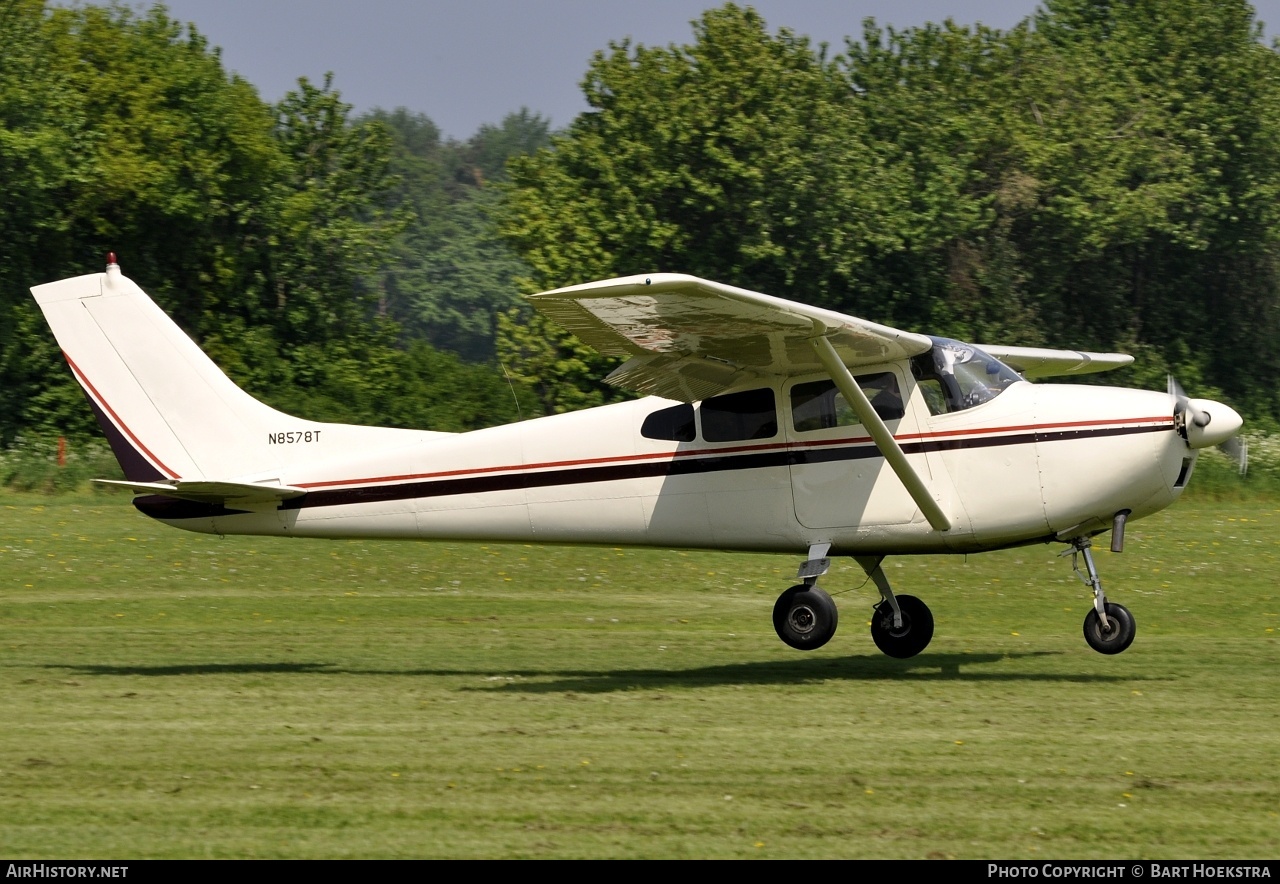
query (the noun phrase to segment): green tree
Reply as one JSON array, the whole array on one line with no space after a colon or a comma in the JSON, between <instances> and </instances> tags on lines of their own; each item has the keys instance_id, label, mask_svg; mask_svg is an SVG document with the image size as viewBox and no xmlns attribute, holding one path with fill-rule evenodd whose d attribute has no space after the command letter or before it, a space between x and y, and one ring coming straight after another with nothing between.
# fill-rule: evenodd
<instances>
[{"instance_id":1,"label":"green tree","mask_svg":"<svg viewBox=\"0 0 1280 884\"><path fill-rule=\"evenodd\" d=\"M305 81L274 109L240 78L228 75L202 35L169 19L162 6L141 13L120 5L64 8L33 0L6 0L0 11L0 170L8 181L0 212L3 329L0 342L0 443L22 432L71 436L95 434L90 414L26 290L29 284L99 270L108 251L118 252L123 267L242 384L269 402L312 405L332 419L348 419L377 395L353 364L416 364L394 347L397 329L378 317L376 275L403 220L386 196L392 185L388 128L375 121L355 124L329 81L319 88ZM422 418L401 408L397 421Z\"/></svg>"},{"instance_id":2,"label":"green tree","mask_svg":"<svg viewBox=\"0 0 1280 884\"><path fill-rule=\"evenodd\" d=\"M323 88L301 79L297 90L289 93L278 107L277 139L291 163L273 239L272 310L281 343L311 345L349 337L368 322L376 307L377 295L372 286L375 274L390 253L393 238L406 225L408 217L385 205L385 193L394 185L390 161L391 137L385 125L374 119L351 124L348 106L332 88L332 76L327 74Z\"/></svg>"},{"instance_id":3,"label":"green tree","mask_svg":"<svg viewBox=\"0 0 1280 884\"><path fill-rule=\"evenodd\" d=\"M864 164L857 159L857 144L847 144L852 98L835 68L811 50L807 41L786 31L771 36L755 11L730 5L708 12L695 24L695 44L662 48L614 44L594 57L583 85L591 110L579 116L551 148L514 164L503 230L532 266L534 287L563 285L611 275L661 269L685 270L774 291L802 289L820 302L849 285L850 247L828 223L831 205L854 201L847 189Z\"/></svg>"},{"instance_id":4,"label":"green tree","mask_svg":"<svg viewBox=\"0 0 1280 884\"><path fill-rule=\"evenodd\" d=\"M501 227L531 267L527 291L648 270L682 270L919 330L992 341L1135 350L1153 362L1132 377L1155 378L1165 367L1262 409L1280 412L1277 253L1280 170L1280 55L1261 44L1251 8L1241 0L1194 0L1173 6L1153 0L1050 0L1036 18L1007 32L945 24L896 31L865 22L861 39L831 60L785 30L771 36L756 13L729 3L695 21L693 45L657 49L616 44L593 60L583 85L591 109L536 156L514 163ZM578 369L588 358L560 333L521 321L506 324L504 348L527 383L542 377L542 400L557 407L599 396Z\"/></svg>"},{"instance_id":5,"label":"green tree","mask_svg":"<svg viewBox=\"0 0 1280 884\"><path fill-rule=\"evenodd\" d=\"M590 109L536 156L513 161L501 228L531 267L526 292L656 269L689 272L824 305L843 303L856 285L856 271L869 250L885 243L869 208L884 197L875 167L860 147L851 119L856 110L852 95L835 67L789 31L771 35L756 12L730 4L704 14L695 24L693 45L655 48L619 43L595 55L583 84ZM575 387L590 401L617 394L582 388L574 381L583 362L596 377L608 372L609 364L540 322L521 320L503 326L550 335L552 358L513 367L523 376L540 378L544 401L560 408L576 399ZM512 355L537 351L526 341L500 339L499 350Z\"/></svg>"},{"instance_id":6,"label":"green tree","mask_svg":"<svg viewBox=\"0 0 1280 884\"><path fill-rule=\"evenodd\" d=\"M458 150L466 173L475 184L479 185L508 179L507 164L513 158L531 155L550 144L550 125L547 119L524 108L516 112L507 114L498 125L485 124Z\"/></svg>"},{"instance_id":7,"label":"green tree","mask_svg":"<svg viewBox=\"0 0 1280 884\"><path fill-rule=\"evenodd\" d=\"M1145 0L1123 4L1061 0L1048 3L1036 21L1037 55L1023 85L1038 91L1036 127L1024 127L1025 158L1032 175L1043 184L1036 211L1022 234L1027 265L1047 294L1048 320L1083 327L1090 342L1153 348L1173 371L1193 379L1200 377L1261 409L1276 408L1277 348L1277 188L1280 184L1280 97L1276 51L1262 45L1252 9L1245 2L1192 2L1171 5Z\"/></svg>"},{"instance_id":8,"label":"green tree","mask_svg":"<svg viewBox=\"0 0 1280 884\"><path fill-rule=\"evenodd\" d=\"M410 219L383 271L380 284L386 313L400 324L405 340L423 340L478 363L494 359L495 316L518 303L517 279L528 271L509 244L498 235L492 216L499 194L489 185L504 180L506 161L545 144L549 135L546 120L525 110L507 116L499 126L484 125L468 142L441 141L438 130L424 117L399 109L393 112L376 111L369 117L384 122L394 134L393 168L402 181L391 199L408 211Z\"/></svg>"},{"instance_id":9,"label":"green tree","mask_svg":"<svg viewBox=\"0 0 1280 884\"><path fill-rule=\"evenodd\" d=\"M1010 227L1034 197L1034 183L1017 167L1011 136L1011 107L1003 98L1016 81L1018 60L1028 36L1023 27L1008 34L982 27L971 29L948 22L900 31L879 28L868 19L861 42L849 42L846 54L839 62L858 101L858 135L887 171L874 186L888 188L892 196L876 207L876 223L887 241L861 267L862 285L870 290L870 297L844 306L881 320L967 339L1016 340L1031 344L1040 342L1036 305L1030 296Z\"/></svg>"},{"instance_id":10,"label":"green tree","mask_svg":"<svg viewBox=\"0 0 1280 884\"><path fill-rule=\"evenodd\" d=\"M6 240L4 307L8 314L0 359L0 438L8 439L23 426L45 426L69 433L88 432L89 415L25 289L31 284L100 268L109 249L120 253L127 266L187 328L199 335L205 319L243 300L242 283L252 280L253 238L262 232L258 208L282 164L272 133L270 112L247 83L227 76L201 36L170 21L159 7L143 15L121 6L63 8L26 0L7 3L1 20L6 46L0 65L0 161L6 177L6 197L0 210L0 230L19 234Z\"/></svg>"}]
</instances>

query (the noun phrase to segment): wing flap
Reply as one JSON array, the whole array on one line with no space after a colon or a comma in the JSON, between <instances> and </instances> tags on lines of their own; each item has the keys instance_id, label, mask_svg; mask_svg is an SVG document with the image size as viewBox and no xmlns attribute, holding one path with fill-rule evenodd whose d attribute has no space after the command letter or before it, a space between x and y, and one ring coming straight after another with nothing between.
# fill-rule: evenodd
<instances>
[{"instance_id":1,"label":"wing flap","mask_svg":"<svg viewBox=\"0 0 1280 884\"><path fill-rule=\"evenodd\" d=\"M633 357L605 378L606 382L637 393L688 402L699 401L754 377L755 373L728 364L694 356L662 355L643 355Z\"/></svg>"}]
</instances>

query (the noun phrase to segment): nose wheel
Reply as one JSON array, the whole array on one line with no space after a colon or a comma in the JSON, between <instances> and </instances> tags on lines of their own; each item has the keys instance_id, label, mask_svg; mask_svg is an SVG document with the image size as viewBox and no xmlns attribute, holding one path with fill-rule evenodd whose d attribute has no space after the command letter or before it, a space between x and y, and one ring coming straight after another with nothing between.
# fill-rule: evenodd
<instances>
[{"instance_id":1,"label":"nose wheel","mask_svg":"<svg viewBox=\"0 0 1280 884\"><path fill-rule=\"evenodd\" d=\"M1100 653L1107 654L1118 654L1128 648L1136 634L1136 625L1132 614L1124 606L1114 603L1104 603L1107 620L1105 626L1097 610L1091 610L1086 616L1083 627L1084 637L1091 648Z\"/></svg>"},{"instance_id":2,"label":"nose wheel","mask_svg":"<svg viewBox=\"0 0 1280 884\"><path fill-rule=\"evenodd\" d=\"M1085 584L1092 588L1094 595L1094 607L1085 617L1083 628L1084 637L1089 646L1097 652L1110 655L1121 653L1131 645L1136 635L1136 622L1128 609L1121 605L1107 601L1090 551L1091 543L1087 536L1071 540L1072 548L1062 555L1072 554L1072 568ZM1076 561L1077 555L1084 558L1086 572L1081 572Z\"/></svg>"}]
</instances>

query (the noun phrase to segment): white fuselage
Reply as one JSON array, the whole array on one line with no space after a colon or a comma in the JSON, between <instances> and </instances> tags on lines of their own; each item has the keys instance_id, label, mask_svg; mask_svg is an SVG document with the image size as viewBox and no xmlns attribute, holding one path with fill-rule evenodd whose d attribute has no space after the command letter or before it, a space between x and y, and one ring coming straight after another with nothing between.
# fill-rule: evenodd
<instances>
[{"instance_id":1,"label":"white fuselage","mask_svg":"<svg viewBox=\"0 0 1280 884\"><path fill-rule=\"evenodd\" d=\"M271 479L308 491L302 498L241 509L150 496L135 501L141 511L177 527L212 533L587 543L802 553L815 544L831 543L831 554L859 555L980 551L1106 529L1117 511L1131 510L1131 519L1157 512L1178 498L1196 458L1174 427L1172 400L1165 394L1119 388L1015 383L989 401L961 411L932 415L905 361L875 369L895 374L904 399L902 416L886 424L952 524L946 532L933 529L861 425L798 429L789 402L792 387L823 377L781 379L773 388L777 421L747 438L708 442L701 407L695 405L696 431L688 442L648 437L643 431L651 414L679 406L670 400L650 398L456 435L414 437L404 446L309 459L306 441L293 445L291 463L271 472Z\"/></svg>"}]
</instances>

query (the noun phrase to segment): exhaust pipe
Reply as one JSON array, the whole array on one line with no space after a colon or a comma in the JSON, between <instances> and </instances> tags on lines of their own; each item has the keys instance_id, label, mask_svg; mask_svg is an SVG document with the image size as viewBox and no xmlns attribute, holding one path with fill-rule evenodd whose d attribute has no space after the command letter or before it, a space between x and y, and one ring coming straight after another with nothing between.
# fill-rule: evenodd
<instances>
[{"instance_id":1,"label":"exhaust pipe","mask_svg":"<svg viewBox=\"0 0 1280 884\"><path fill-rule=\"evenodd\" d=\"M1112 536L1110 550L1114 553L1121 553L1123 550L1125 525L1131 510L1126 509L1116 512L1113 518Z\"/></svg>"}]
</instances>

